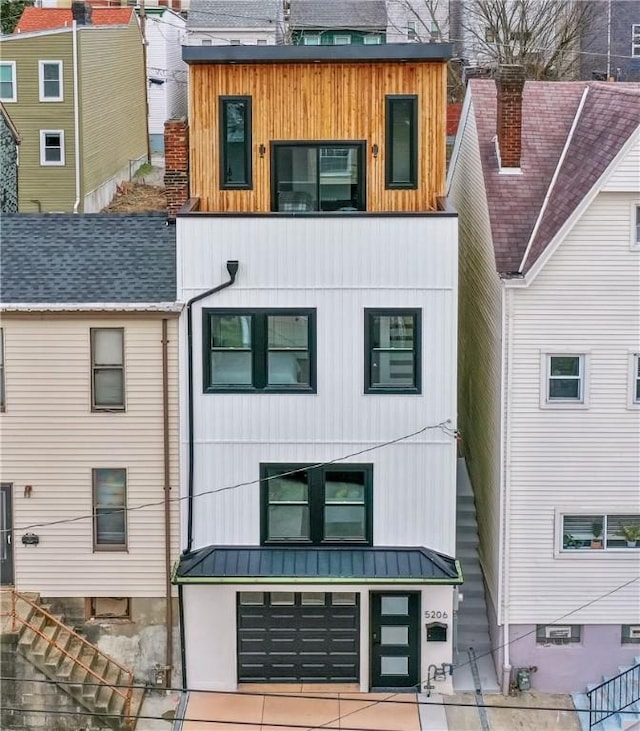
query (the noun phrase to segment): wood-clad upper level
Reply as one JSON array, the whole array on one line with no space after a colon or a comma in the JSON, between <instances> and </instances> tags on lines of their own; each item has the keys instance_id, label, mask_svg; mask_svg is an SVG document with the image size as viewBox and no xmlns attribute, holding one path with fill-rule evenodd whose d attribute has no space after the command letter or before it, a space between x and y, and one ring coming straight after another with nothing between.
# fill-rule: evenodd
<instances>
[{"instance_id":1,"label":"wood-clad upper level","mask_svg":"<svg viewBox=\"0 0 640 731\"><path fill-rule=\"evenodd\" d=\"M200 198L200 210L211 212L327 211L416 212L435 210L445 187L446 85L446 63L451 47L444 44L391 44L382 46L334 47L279 46L271 47L184 47L183 58L189 64L190 106L189 112L190 196ZM236 155L239 139L246 145L238 186L226 174L239 161L225 162L225 156Z\"/></svg>"}]
</instances>

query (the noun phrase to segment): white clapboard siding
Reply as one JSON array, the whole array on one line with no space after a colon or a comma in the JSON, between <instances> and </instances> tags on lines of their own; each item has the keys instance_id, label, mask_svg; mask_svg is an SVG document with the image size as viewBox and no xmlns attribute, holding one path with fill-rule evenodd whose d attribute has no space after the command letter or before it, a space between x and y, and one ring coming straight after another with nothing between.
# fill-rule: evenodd
<instances>
[{"instance_id":1,"label":"white clapboard siding","mask_svg":"<svg viewBox=\"0 0 640 731\"><path fill-rule=\"evenodd\" d=\"M161 318L126 316L3 315L5 353L6 412L0 416L2 447L0 454L0 481L13 484L14 552L16 587L51 596L160 596L164 593L163 432L161 343ZM151 502L160 504L128 513L128 552L93 552L93 531L91 518L92 508L92 468L122 467L127 469L127 507ZM126 413L91 413L90 332L91 327L124 327L125 339ZM169 320L169 398L172 497L178 498L178 427L177 320ZM172 508L173 557L177 557L179 541L178 502ZM23 546L20 539L28 531L40 536L39 546ZM52 525L48 523L82 516L81 520ZM31 497L25 496L25 485L31 485Z\"/></svg>"},{"instance_id":2,"label":"white clapboard siding","mask_svg":"<svg viewBox=\"0 0 640 731\"><path fill-rule=\"evenodd\" d=\"M632 193L600 193L528 288L514 291L512 386L510 399L511 433L510 621L514 623L540 622L542 614L549 621L607 592L638 574L640 551L558 553L560 537L559 513L584 512L623 514L640 512L640 408L631 405L629 389L630 353L640 350L640 254L629 247L629 209ZM560 409L540 408L542 354L568 352L586 352L588 373L587 408ZM640 620L640 586L639 582L571 616L573 621L587 623L632 623Z\"/></svg>"},{"instance_id":3,"label":"white clapboard siding","mask_svg":"<svg viewBox=\"0 0 640 731\"><path fill-rule=\"evenodd\" d=\"M240 261L237 283L194 306L195 478L196 493L258 478L260 462L292 462L309 463L338 458L449 419L453 427L456 419L457 218L436 215L398 217L190 217L178 219L180 297L184 300L227 279L224 263L230 258ZM317 309L317 394L202 394L201 307L296 307ZM455 514L455 439L435 428L406 443L375 450L351 460L374 465L374 542L379 545L426 545L448 553L454 552ZM422 395L363 395L364 307L422 307ZM259 544L259 496L256 485L196 499L195 543L199 546L215 543Z\"/></svg>"},{"instance_id":4,"label":"white clapboard siding","mask_svg":"<svg viewBox=\"0 0 640 731\"><path fill-rule=\"evenodd\" d=\"M623 158L609 176L603 186L602 190L607 192L614 191L620 191L635 192L637 198L640 193L640 132L636 132L634 141L631 147L626 153Z\"/></svg>"},{"instance_id":5,"label":"white clapboard siding","mask_svg":"<svg viewBox=\"0 0 640 731\"><path fill-rule=\"evenodd\" d=\"M460 335L458 359L459 427L462 434L462 448L474 489L480 542L480 556L488 588L497 604L499 567L500 515L499 489L501 348L501 284L496 272L488 211L477 136L475 117L471 103L468 113L466 107L461 121L460 144L451 175L448 194L460 217L460 294L459 329Z\"/></svg>"}]
</instances>

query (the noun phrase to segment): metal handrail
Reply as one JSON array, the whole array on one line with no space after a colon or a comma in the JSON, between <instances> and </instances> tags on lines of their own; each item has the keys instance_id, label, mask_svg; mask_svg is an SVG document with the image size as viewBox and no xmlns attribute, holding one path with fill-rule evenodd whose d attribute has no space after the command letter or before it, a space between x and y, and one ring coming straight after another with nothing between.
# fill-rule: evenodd
<instances>
[{"instance_id":1,"label":"metal handrail","mask_svg":"<svg viewBox=\"0 0 640 731\"><path fill-rule=\"evenodd\" d=\"M88 647L91 651L96 653L107 661L106 668L111 664L123 671L128 678L128 682L133 686L134 676L132 671L119 663L80 635L28 597L12 588L12 607L10 615L3 612L0 616L12 616L12 631L16 632L16 621L18 621L49 643L95 678L100 684L111 688L118 695L124 699L123 714L127 720L130 716L133 687L128 688L126 692L117 687L111 686L105 682L103 678L79 659L80 653L76 656L71 655L67 650L57 643L55 637L50 638L24 618L19 615L16 609L16 600L20 599L29 605L35 610L46 617L65 632L79 640L82 646Z\"/></svg>"},{"instance_id":2,"label":"metal handrail","mask_svg":"<svg viewBox=\"0 0 640 731\"><path fill-rule=\"evenodd\" d=\"M597 724L616 714L640 700L640 664L636 664L615 676L601 683L586 693L589 700L589 729L593 728Z\"/></svg>"}]
</instances>

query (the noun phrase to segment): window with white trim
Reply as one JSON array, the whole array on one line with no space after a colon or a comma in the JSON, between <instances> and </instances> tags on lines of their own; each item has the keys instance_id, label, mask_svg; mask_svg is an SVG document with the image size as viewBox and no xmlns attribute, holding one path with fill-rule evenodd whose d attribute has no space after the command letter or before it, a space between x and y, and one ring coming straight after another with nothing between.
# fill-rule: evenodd
<instances>
[{"instance_id":1,"label":"window with white trim","mask_svg":"<svg viewBox=\"0 0 640 731\"><path fill-rule=\"evenodd\" d=\"M16 63L13 61L4 61L0 63L0 101L5 102L17 102L16 68Z\"/></svg>"},{"instance_id":2,"label":"window with white trim","mask_svg":"<svg viewBox=\"0 0 640 731\"><path fill-rule=\"evenodd\" d=\"M547 359L547 378L546 399L547 403L561 402L584 402L584 380L585 362L584 355L572 354L548 354Z\"/></svg>"},{"instance_id":3,"label":"window with white trim","mask_svg":"<svg viewBox=\"0 0 640 731\"><path fill-rule=\"evenodd\" d=\"M635 405L640 405L640 353L634 353L631 357L631 377L630 381L631 403Z\"/></svg>"},{"instance_id":4,"label":"window with white trim","mask_svg":"<svg viewBox=\"0 0 640 731\"><path fill-rule=\"evenodd\" d=\"M64 134L64 130L40 130L40 164L43 166L65 166Z\"/></svg>"},{"instance_id":5,"label":"window with white trim","mask_svg":"<svg viewBox=\"0 0 640 731\"><path fill-rule=\"evenodd\" d=\"M414 20L407 21L407 40L418 40L418 21Z\"/></svg>"},{"instance_id":6,"label":"window with white trim","mask_svg":"<svg viewBox=\"0 0 640 731\"><path fill-rule=\"evenodd\" d=\"M39 60L39 102L46 102L63 101L63 62L56 60Z\"/></svg>"},{"instance_id":7,"label":"window with white trim","mask_svg":"<svg viewBox=\"0 0 640 731\"><path fill-rule=\"evenodd\" d=\"M321 45L320 40L320 35L303 35L303 45L308 45L317 46Z\"/></svg>"},{"instance_id":8,"label":"window with white trim","mask_svg":"<svg viewBox=\"0 0 640 731\"><path fill-rule=\"evenodd\" d=\"M636 58L640 58L640 24L632 24L632 34L631 53L632 57Z\"/></svg>"},{"instance_id":9,"label":"window with white trim","mask_svg":"<svg viewBox=\"0 0 640 731\"><path fill-rule=\"evenodd\" d=\"M633 248L640 248L640 205L636 204L632 205L631 224L631 244Z\"/></svg>"},{"instance_id":10,"label":"window with white trim","mask_svg":"<svg viewBox=\"0 0 640 731\"><path fill-rule=\"evenodd\" d=\"M351 36L347 35L335 35L334 38L334 45L350 45L351 43Z\"/></svg>"},{"instance_id":11,"label":"window with white trim","mask_svg":"<svg viewBox=\"0 0 640 731\"><path fill-rule=\"evenodd\" d=\"M600 551L617 550L628 550L640 548L640 514L593 514L567 515L562 515L562 551L573 551L596 550Z\"/></svg>"},{"instance_id":12,"label":"window with white trim","mask_svg":"<svg viewBox=\"0 0 640 731\"><path fill-rule=\"evenodd\" d=\"M365 35L363 41L365 45L377 45L381 44L382 40L380 35Z\"/></svg>"},{"instance_id":13,"label":"window with white trim","mask_svg":"<svg viewBox=\"0 0 640 731\"><path fill-rule=\"evenodd\" d=\"M547 625L536 625L536 643L540 645L565 645L579 643L581 642L582 626L578 625L562 625L551 624Z\"/></svg>"}]
</instances>

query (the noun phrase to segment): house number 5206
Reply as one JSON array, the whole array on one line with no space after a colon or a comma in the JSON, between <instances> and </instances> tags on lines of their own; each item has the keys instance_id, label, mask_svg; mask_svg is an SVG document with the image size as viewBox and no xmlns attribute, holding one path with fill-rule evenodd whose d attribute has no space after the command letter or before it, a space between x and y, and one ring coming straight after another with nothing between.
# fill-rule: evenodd
<instances>
[{"instance_id":1,"label":"house number 5206","mask_svg":"<svg viewBox=\"0 0 640 731\"><path fill-rule=\"evenodd\" d=\"M425 619L448 619L448 611L442 611L426 610L425 613Z\"/></svg>"}]
</instances>

